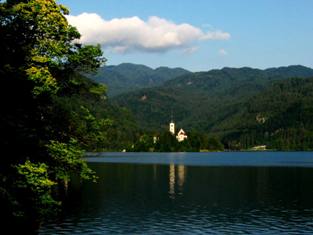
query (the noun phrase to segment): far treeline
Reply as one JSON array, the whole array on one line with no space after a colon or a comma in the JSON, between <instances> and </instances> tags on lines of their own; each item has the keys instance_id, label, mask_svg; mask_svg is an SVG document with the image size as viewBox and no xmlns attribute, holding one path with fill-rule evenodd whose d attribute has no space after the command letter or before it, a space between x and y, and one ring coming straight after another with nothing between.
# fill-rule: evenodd
<instances>
[{"instance_id":1,"label":"far treeline","mask_svg":"<svg viewBox=\"0 0 313 235\"><path fill-rule=\"evenodd\" d=\"M188 152L211 151L224 151L224 146L218 138L211 136L205 135L195 131L188 133L188 138L182 142L178 142L175 135L172 135L169 131L165 131L157 135L149 134L142 134L134 144L126 149L125 150L133 152Z\"/></svg>"},{"instance_id":2,"label":"far treeline","mask_svg":"<svg viewBox=\"0 0 313 235\"><path fill-rule=\"evenodd\" d=\"M313 114L313 70L303 66L291 66L263 70L247 68L228 68L184 75L165 82L159 87L142 89L112 97L111 102L132 112L143 133L149 133L151 141L153 136L162 136L162 132L167 131L172 109L176 124L184 129L190 137L184 147L177 147L175 143L172 147L149 147L155 151L161 151L170 149L188 151L211 150L255 150L259 149L278 150L313 150L313 142L312 138L313 128L312 118ZM224 148L212 148L208 140L214 139L221 143ZM137 139L137 146L141 146L140 140ZM133 150L141 150L136 146Z\"/></svg>"}]
</instances>

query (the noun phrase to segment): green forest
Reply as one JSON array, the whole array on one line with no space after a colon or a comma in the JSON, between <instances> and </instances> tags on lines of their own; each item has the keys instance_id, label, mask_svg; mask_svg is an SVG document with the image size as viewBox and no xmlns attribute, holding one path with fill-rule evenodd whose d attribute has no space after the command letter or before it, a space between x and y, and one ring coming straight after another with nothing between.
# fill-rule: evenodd
<instances>
[{"instance_id":1,"label":"green forest","mask_svg":"<svg viewBox=\"0 0 313 235\"><path fill-rule=\"evenodd\" d=\"M312 81L313 70L303 66L291 66L264 70L248 68L225 68L221 70L213 70L206 72L188 74L168 81L156 88L147 88L119 95L111 99L111 103L130 109L143 132L151 132L160 137L159 130L167 130L171 112L173 112L176 124L191 134L191 138L200 140L200 149L212 149L206 147L208 138L216 139L223 144L225 150L249 150L256 146L266 146L268 150L311 150L313 147L311 139L311 135L313 128L311 119L312 115L311 102L313 91ZM192 149L199 150L196 144ZM191 139L187 141L197 142Z\"/></svg>"}]
</instances>

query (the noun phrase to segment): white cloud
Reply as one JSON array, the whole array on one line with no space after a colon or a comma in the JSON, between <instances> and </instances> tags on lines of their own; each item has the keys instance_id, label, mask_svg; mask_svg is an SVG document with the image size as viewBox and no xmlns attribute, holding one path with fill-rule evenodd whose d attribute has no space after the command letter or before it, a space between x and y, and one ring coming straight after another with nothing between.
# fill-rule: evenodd
<instances>
[{"instance_id":1,"label":"white cloud","mask_svg":"<svg viewBox=\"0 0 313 235\"><path fill-rule=\"evenodd\" d=\"M195 51L193 44L199 41L210 40L226 40L230 38L230 34L222 31L213 31L205 32L198 28L189 24L175 24L174 22L155 16L150 17L147 21L145 21L136 16L128 18L115 18L110 20L106 20L94 13L83 13L77 16L66 16L70 24L76 27L82 36L80 40L82 43L89 44L100 44L105 47L107 47L118 53L123 53L131 51L162 52L177 48L181 48L193 52Z\"/></svg>"},{"instance_id":2,"label":"white cloud","mask_svg":"<svg viewBox=\"0 0 313 235\"><path fill-rule=\"evenodd\" d=\"M218 52L220 56L227 56L228 54L228 52L224 49L220 49Z\"/></svg>"}]
</instances>

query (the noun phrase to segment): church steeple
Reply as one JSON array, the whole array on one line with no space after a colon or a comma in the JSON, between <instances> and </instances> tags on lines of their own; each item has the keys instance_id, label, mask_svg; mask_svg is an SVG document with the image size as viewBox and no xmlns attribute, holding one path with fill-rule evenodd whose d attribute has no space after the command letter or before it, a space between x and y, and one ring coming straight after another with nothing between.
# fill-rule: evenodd
<instances>
[{"instance_id":1,"label":"church steeple","mask_svg":"<svg viewBox=\"0 0 313 235\"><path fill-rule=\"evenodd\" d=\"M169 132L174 136L175 136L178 142L182 142L188 138L188 137L184 130L182 129L179 130L176 136L175 125L173 116L173 112L171 109L171 120L169 124Z\"/></svg>"},{"instance_id":2,"label":"church steeple","mask_svg":"<svg viewBox=\"0 0 313 235\"><path fill-rule=\"evenodd\" d=\"M173 111L171 111L171 121L169 125L169 130L171 134L175 135L175 124L173 118Z\"/></svg>"},{"instance_id":3,"label":"church steeple","mask_svg":"<svg viewBox=\"0 0 313 235\"><path fill-rule=\"evenodd\" d=\"M171 121L169 126L169 130L171 134L175 135L175 123L172 121Z\"/></svg>"}]
</instances>

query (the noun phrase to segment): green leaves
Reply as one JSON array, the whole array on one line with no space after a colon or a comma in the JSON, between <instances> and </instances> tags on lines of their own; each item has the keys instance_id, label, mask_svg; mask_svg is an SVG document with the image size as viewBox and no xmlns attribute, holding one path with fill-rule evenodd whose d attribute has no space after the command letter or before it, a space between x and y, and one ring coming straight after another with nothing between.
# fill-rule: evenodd
<instances>
[{"instance_id":1,"label":"green leaves","mask_svg":"<svg viewBox=\"0 0 313 235\"><path fill-rule=\"evenodd\" d=\"M16 168L21 177L21 180L17 182L18 186L22 188L27 188L33 191L34 193L39 194L45 193L47 190L51 189L52 186L56 184L48 178L48 168L46 164L42 163L35 164L28 160L23 164L19 164Z\"/></svg>"},{"instance_id":2,"label":"green leaves","mask_svg":"<svg viewBox=\"0 0 313 235\"><path fill-rule=\"evenodd\" d=\"M63 70L63 76L70 73L85 72L90 72L94 71L105 62L100 46L93 46L89 45L83 46L77 43L80 35L76 28L69 25L64 15L69 13L68 9L62 5L58 5L55 1L37 0L31 0L27 1L9 1L9 4L4 3L0 3L0 9L2 17L0 17L0 32L5 32L4 37L1 41L1 46L8 49L1 51L2 60L2 64L11 64L5 62L11 57L18 52L19 61L18 68L24 70L28 79L34 82L33 92L36 97L43 93L54 95L59 85L58 82L61 79L57 76Z\"/></svg>"},{"instance_id":3,"label":"green leaves","mask_svg":"<svg viewBox=\"0 0 313 235\"><path fill-rule=\"evenodd\" d=\"M29 79L33 81L35 84L33 91L34 95L39 95L45 92L56 94L58 88L56 80L54 79L49 71L48 67L32 67L26 70L26 74L27 74Z\"/></svg>"},{"instance_id":4,"label":"green leaves","mask_svg":"<svg viewBox=\"0 0 313 235\"><path fill-rule=\"evenodd\" d=\"M38 214L37 216L42 217L53 211L55 207L61 205L52 198L51 193L52 185L53 187L56 183L50 180L48 176L48 166L43 163L32 163L31 161L27 160L24 164L20 164L16 166L18 174L18 178L15 184L18 192L18 197L23 197L23 201L28 203L31 208L33 208L33 213ZM18 213L21 217L23 214L23 210Z\"/></svg>"},{"instance_id":5,"label":"green leaves","mask_svg":"<svg viewBox=\"0 0 313 235\"><path fill-rule=\"evenodd\" d=\"M81 140L80 136L88 136L88 144L99 141L98 135L103 122L98 120L93 110L81 110L79 106L83 106L81 95L94 102L105 99L105 86L99 86L86 80L82 74L94 71L105 62L100 46L82 45L78 43L80 35L76 28L69 25L65 16L70 13L67 8L53 0L9 0L0 2L0 77L1 81L0 92L2 109L0 127L0 146L4 151L9 150L13 152L10 156L1 159L0 175L5 177L9 183L5 187L10 203L19 205L25 213L24 218L35 215L36 219L40 218L58 204L53 199L51 189L57 184L61 186L66 184L74 174L83 179L96 179L93 171L89 169L83 158L83 151L77 146L84 146L84 144L75 142L72 137ZM90 133L91 130L96 130L96 135ZM76 97L79 102L73 101L72 97ZM61 103L68 100L68 104Z\"/></svg>"},{"instance_id":6,"label":"green leaves","mask_svg":"<svg viewBox=\"0 0 313 235\"><path fill-rule=\"evenodd\" d=\"M95 72L97 68L103 65L106 61L106 59L102 56L102 52L100 46L100 45L95 46L87 45L85 46L78 46L76 49L75 53L69 54L68 59L68 63L71 69L72 69L79 72Z\"/></svg>"},{"instance_id":7,"label":"green leaves","mask_svg":"<svg viewBox=\"0 0 313 235\"><path fill-rule=\"evenodd\" d=\"M100 84L96 84L98 85L93 86L89 89L90 93L100 96L100 97L105 95L107 89L105 85Z\"/></svg>"},{"instance_id":8,"label":"green leaves","mask_svg":"<svg viewBox=\"0 0 313 235\"><path fill-rule=\"evenodd\" d=\"M78 148L78 144L76 140L73 139L67 144L56 141L50 141L50 144L47 145L48 152L54 161L52 164L54 173L57 180L70 181L70 176L78 173L81 179L87 180L91 180L95 181L96 177L94 172L88 168L87 164L82 158L84 153L85 152Z\"/></svg>"}]
</instances>

